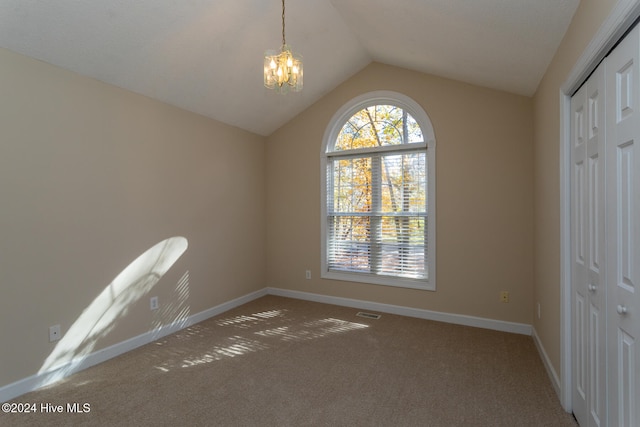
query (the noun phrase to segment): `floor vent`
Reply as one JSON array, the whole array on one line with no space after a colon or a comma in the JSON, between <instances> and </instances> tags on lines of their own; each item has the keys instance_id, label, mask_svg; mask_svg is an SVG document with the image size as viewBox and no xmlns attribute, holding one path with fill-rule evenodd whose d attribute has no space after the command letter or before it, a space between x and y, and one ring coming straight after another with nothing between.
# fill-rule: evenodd
<instances>
[{"instance_id":1,"label":"floor vent","mask_svg":"<svg viewBox=\"0 0 640 427\"><path fill-rule=\"evenodd\" d=\"M381 315L377 314L370 313L364 312L359 312L355 315L357 316L372 319L380 319Z\"/></svg>"}]
</instances>

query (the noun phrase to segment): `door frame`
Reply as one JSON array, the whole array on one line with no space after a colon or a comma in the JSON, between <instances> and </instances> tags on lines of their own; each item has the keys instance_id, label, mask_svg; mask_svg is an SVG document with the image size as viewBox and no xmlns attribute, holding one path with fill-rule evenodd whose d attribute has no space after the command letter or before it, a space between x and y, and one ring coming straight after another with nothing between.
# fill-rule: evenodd
<instances>
[{"instance_id":1,"label":"door frame","mask_svg":"<svg viewBox=\"0 0 640 427\"><path fill-rule=\"evenodd\" d=\"M572 412L572 365L571 344L572 340L571 321L572 317L571 308L571 243L570 239L571 221L570 215L571 193L571 165L570 146L571 116L570 101L573 94L596 68L608 53L632 26L640 16L640 0L618 0L605 20L578 60L573 67L567 78L560 88L559 100L560 105L560 265L561 295L560 293L561 313L560 319L561 355L560 400L563 407L567 412Z\"/></svg>"}]
</instances>

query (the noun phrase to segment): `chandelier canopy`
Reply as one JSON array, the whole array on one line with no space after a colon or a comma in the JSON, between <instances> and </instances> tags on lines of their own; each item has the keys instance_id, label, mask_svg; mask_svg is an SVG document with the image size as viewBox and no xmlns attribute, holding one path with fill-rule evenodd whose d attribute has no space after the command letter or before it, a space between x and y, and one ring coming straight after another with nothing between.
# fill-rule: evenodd
<instances>
[{"instance_id":1,"label":"chandelier canopy","mask_svg":"<svg viewBox=\"0 0 640 427\"><path fill-rule=\"evenodd\" d=\"M282 45L279 52L272 50L265 51L264 62L264 86L277 92L284 93L291 91L297 92L301 90L303 86L303 69L302 56L292 52L291 48L286 44L285 33L285 0L282 0Z\"/></svg>"}]
</instances>

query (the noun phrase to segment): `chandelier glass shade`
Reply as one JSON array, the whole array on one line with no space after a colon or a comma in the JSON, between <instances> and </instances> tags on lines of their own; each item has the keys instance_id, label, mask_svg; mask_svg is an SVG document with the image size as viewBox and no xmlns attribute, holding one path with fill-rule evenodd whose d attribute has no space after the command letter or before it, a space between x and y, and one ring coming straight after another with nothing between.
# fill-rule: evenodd
<instances>
[{"instance_id":1,"label":"chandelier glass shade","mask_svg":"<svg viewBox=\"0 0 640 427\"><path fill-rule=\"evenodd\" d=\"M303 86L303 69L302 56L293 53L290 47L286 44L285 35L285 7L284 0L282 0L282 45L279 52L271 50L265 51L264 62L264 86L277 92L284 93L291 91L296 92L301 90Z\"/></svg>"},{"instance_id":2,"label":"chandelier glass shade","mask_svg":"<svg viewBox=\"0 0 640 427\"><path fill-rule=\"evenodd\" d=\"M283 45L280 52L270 50L265 53L264 64L264 87L285 93L290 90L296 92L301 90L303 86L303 65L301 56L293 53L288 45Z\"/></svg>"}]
</instances>

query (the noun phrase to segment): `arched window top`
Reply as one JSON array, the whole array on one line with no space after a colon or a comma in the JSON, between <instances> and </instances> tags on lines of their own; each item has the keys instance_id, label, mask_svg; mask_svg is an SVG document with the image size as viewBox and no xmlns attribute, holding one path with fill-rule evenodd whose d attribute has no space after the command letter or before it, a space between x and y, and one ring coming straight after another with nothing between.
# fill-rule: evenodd
<instances>
[{"instance_id":1,"label":"arched window top","mask_svg":"<svg viewBox=\"0 0 640 427\"><path fill-rule=\"evenodd\" d=\"M363 148L370 148L405 144L420 143L424 141L421 128L413 117L405 109L392 105L372 105L364 108L357 112L347 120L338 135L334 147L334 151L339 151Z\"/></svg>"},{"instance_id":2,"label":"arched window top","mask_svg":"<svg viewBox=\"0 0 640 427\"><path fill-rule=\"evenodd\" d=\"M399 93L388 91L377 91L362 95L352 100L336 112L325 134L323 149L324 154L363 149L375 149L385 147L394 147L399 148L404 145L411 148L430 145L435 143L432 125L424 110L414 101L408 97Z\"/></svg>"}]
</instances>

